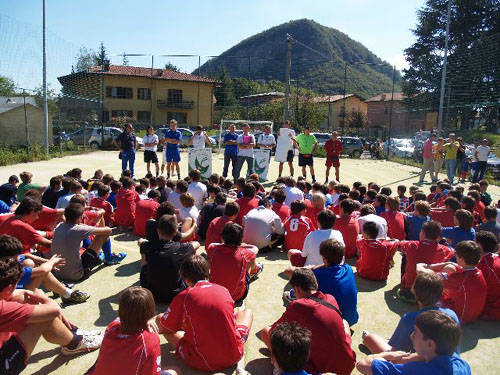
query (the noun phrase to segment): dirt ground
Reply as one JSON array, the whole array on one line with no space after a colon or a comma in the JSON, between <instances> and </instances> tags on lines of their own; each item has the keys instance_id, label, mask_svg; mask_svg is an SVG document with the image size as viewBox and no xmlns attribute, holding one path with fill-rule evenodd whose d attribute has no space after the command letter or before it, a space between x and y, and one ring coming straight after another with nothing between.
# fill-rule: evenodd
<instances>
[{"instance_id":1,"label":"dirt ground","mask_svg":"<svg viewBox=\"0 0 500 375\"><path fill-rule=\"evenodd\" d=\"M140 256L135 236L127 233L116 233L112 239L113 251L127 251L128 255L121 265L100 268L87 280L77 285L79 289L90 293L91 297L84 305L64 306L64 313L73 322L83 328L95 328L103 330L117 315L117 303L121 291L132 285L138 285L139 261ZM281 274L287 264L286 253L275 252L258 258L265 266L260 278L252 284L244 306L254 311L254 321L244 357L238 366L243 367L253 374L272 374L267 350L256 334L262 327L275 321L284 311L281 295L287 287L287 282ZM359 360L365 356L360 345L362 329L390 336L402 314L414 310L416 306L404 304L395 297L395 291L399 283L401 257L397 254L387 283L367 281L357 277L359 321L353 328L353 346ZM84 169L84 178L90 178L95 170L99 168L118 177L120 172L120 163L115 152L95 152L87 154L40 162L0 167L0 181L6 181L9 176L29 169L34 175L34 181L46 185L51 176L63 173L76 166ZM494 355L500 344L500 323L480 321L463 327L462 355L471 365L474 374L500 373L500 367ZM394 189L400 184L410 185L418 180L418 168L382 161L342 159L341 180L349 185L358 180L366 184L371 180ZM42 339L29 361L25 374L45 375L49 374L66 375L83 374L96 360L98 352L68 358L59 354L59 349L49 344ZM162 337L162 365L167 366L179 366L185 374L199 374L185 366L176 359L169 344ZM316 161L316 176L319 181L324 181L324 161L320 159ZM137 176L145 174L145 166L142 162L142 153L137 153ZM277 164L272 160L269 173L269 181L277 178ZM214 172L222 172L222 159L214 154ZM492 186L490 190L494 199L500 199L500 188ZM184 174L187 169L186 156L180 166ZM166 306L158 306L158 312L163 312ZM231 374L235 368L230 368L223 373ZM422 186L427 191L429 184Z\"/></svg>"}]
</instances>

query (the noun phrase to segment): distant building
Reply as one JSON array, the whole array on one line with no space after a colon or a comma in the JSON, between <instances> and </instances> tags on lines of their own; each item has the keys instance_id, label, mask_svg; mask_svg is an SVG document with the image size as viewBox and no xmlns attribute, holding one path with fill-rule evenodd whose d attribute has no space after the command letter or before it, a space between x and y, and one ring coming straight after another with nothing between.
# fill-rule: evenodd
<instances>
[{"instance_id":1,"label":"distant building","mask_svg":"<svg viewBox=\"0 0 500 375\"><path fill-rule=\"evenodd\" d=\"M269 103L284 99L286 95L282 92L276 91L272 91L274 92L261 93L244 96L241 96L239 99L241 106L255 106Z\"/></svg>"},{"instance_id":2,"label":"distant building","mask_svg":"<svg viewBox=\"0 0 500 375\"><path fill-rule=\"evenodd\" d=\"M170 119L176 119L180 125L189 126L195 126L199 124L208 125L213 123L213 107L215 102L214 87L218 81L168 69L154 69L143 67L122 66L105 64L103 67L99 66L92 67L88 71L69 74L58 78L62 86L63 97L61 101L61 111L70 118L74 116L73 120L86 120L78 117L90 110L97 112L104 123L110 122L115 118L122 117L133 118L137 123L159 125L166 125Z\"/></svg>"},{"instance_id":3,"label":"distant building","mask_svg":"<svg viewBox=\"0 0 500 375\"><path fill-rule=\"evenodd\" d=\"M26 105L25 107L23 97L0 97L0 133L3 135L0 141L0 145L24 146L28 144L37 144L41 145L45 144L44 120L43 109L38 107L34 97L26 97ZM52 122L49 114L49 141L52 142Z\"/></svg>"},{"instance_id":4,"label":"distant building","mask_svg":"<svg viewBox=\"0 0 500 375\"><path fill-rule=\"evenodd\" d=\"M316 97L312 98L312 102L323 107L327 111L328 115L324 122L320 126L327 129L336 129L344 126L345 117L351 112L359 112L366 116L367 114L367 105L360 96L353 94L346 94L344 99L344 94L336 94L336 95Z\"/></svg>"}]
</instances>

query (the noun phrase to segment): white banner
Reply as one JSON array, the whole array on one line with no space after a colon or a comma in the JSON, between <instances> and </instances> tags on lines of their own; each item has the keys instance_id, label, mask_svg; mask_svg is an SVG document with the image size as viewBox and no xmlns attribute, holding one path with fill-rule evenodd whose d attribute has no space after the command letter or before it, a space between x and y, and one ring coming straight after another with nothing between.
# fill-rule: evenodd
<instances>
[{"instance_id":1,"label":"white banner","mask_svg":"<svg viewBox=\"0 0 500 375\"><path fill-rule=\"evenodd\" d=\"M275 161L280 162L287 162L287 156L288 152L291 148L292 144L292 139L291 141L290 136L295 136L295 133L293 129L284 128L280 128L279 135L277 141L277 145L275 153Z\"/></svg>"},{"instance_id":2,"label":"white banner","mask_svg":"<svg viewBox=\"0 0 500 375\"><path fill-rule=\"evenodd\" d=\"M198 149L190 148L188 150L188 170L196 169L199 170L203 178L209 178L212 173L212 148L202 148Z\"/></svg>"},{"instance_id":3,"label":"white banner","mask_svg":"<svg viewBox=\"0 0 500 375\"><path fill-rule=\"evenodd\" d=\"M254 172L258 174L261 180L267 180L267 176L269 167L270 159L270 150L262 149L254 149L253 154L254 152Z\"/></svg>"}]
</instances>

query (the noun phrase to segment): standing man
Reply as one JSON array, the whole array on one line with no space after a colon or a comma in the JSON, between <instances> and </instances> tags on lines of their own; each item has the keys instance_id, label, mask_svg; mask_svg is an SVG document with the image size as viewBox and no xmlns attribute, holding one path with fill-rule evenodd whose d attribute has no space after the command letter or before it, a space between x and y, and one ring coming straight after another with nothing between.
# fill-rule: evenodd
<instances>
[{"instance_id":1,"label":"standing man","mask_svg":"<svg viewBox=\"0 0 500 375\"><path fill-rule=\"evenodd\" d=\"M287 153L287 158L286 158L289 166L290 172L290 174L293 178L294 174L293 160L294 158L294 144L292 140L290 140L289 147L289 149ZM290 121L286 120L284 124L285 129L291 129L291 130L290 137L291 139L295 138L295 132L291 127ZM277 177L281 177L283 168L283 162L279 162L279 176Z\"/></svg>"},{"instance_id":2,"label":"standing man","mask_svg":"<svg viewBox=\"0 0 500 375\"><path fill-rule=\"evenodd\" d=\"M154 128L150 125L147 129L147 133L143 140L144 142L144 161L147 165L147 173L150 174L151 170L150 166L151 162L155 164L156 170L156 176L160 175L159 174L159 164L157 154L158 136L154 132Z\"/></svg>"},{"instance_id":3,"label":"standing man","mask_svg":"<svg viewBox=\"0 0 500 375\"><path fill-rule=\"evenodd\" d=\"M438 179L439 172L441 171L443 163L443 154L444 150L443 146L444 144L444 140L441 136L438 140L438 143L432 146L433 157L434 167L434 171L436 179Z\"/></svg>"},{"instance_id":4,"label":"standing man","mask_svg":"<svg viewBox=\"0 0 500 375\"><path fill-rule=\"evenodd\" d=\"M247 175L253 173L254 158L253 157L253 149L255 145L255 139L254 135L249 133L250 131L250 124L243 124L243 134L239 135L237 139L237 143L238 151L235 181L240 177L241 170L246 160L247 164L247 168L248 170Z\"/></svg>"},{"instance_id":5,"label":"standing man","mask_svg":"<svg viewBox=\"0 0 500 375\"><path fill-rule=\"evenodd\" d=\"M429 138L424 142L423 147L422 153L423 159L423 164L419 180L419 184L422 184L424 180L426 172L429 171L432 182L438 181L435 175L433 159L433 151L432 153L433 142L436 138L436 133L431 133Z\"/></svg>"},{"instance_id":6,"label":"standing man","mask_svg":"<svg viewBox=\"0 0 500 375\"><path fill-rule=\"evenodd\" d=\"M203 126L199 125L198 125L196 129L196 131L190 139L188 145L192 145L194 149L200 149L205 148L205 145L207 142L210 143L207 133L203 131Z\"/></svg>"},{"instance_id":7,"label":"standing man","mask_svg":"<svg viewBox=\"0 0 500 375\"><path fill-rule=\"evenodd\" d=\"M122 163L122 174L127 168L127 164L128 164L132 179L134 176L134 171L135 155L137 144L136 137L134 133L132 124L128 123L125 127L124 131L115 139L115 144L120 148L120 152Z\"/></svg>"},{"instance_id":8,"label":"standing man","mask_svg":"<svg viewBox=\"0 0 500 375\"><path fill-rule=\"evenodd\" d=\"M475 183L483 179L485 173L487 168L487 163L488 157L491 151L488 145L488 139L483 139L480 146L475 149L475 156L477 160L477 167L474 173L473 177L472 182Z\"/></svg>"},{"instance_id":9,"label":"standing man","mask_svg":"<svg viewBox=\"0 0 500 375\"><path fill-rule=\"evenodd\" d=\"M338 139L338 133L335 131L333 131L331 138L325 142L325 148L327 156L325 166L326 164L326 173L325 184L327 184L329 179L329 173L332 166L335 168L336 181L340 183L339 174L340 161L339 158L340 154L343 149L342 141Z\"/></svg>"},{"instance_id":10,"label":"standing man","mask_svg":"<svg viewBox=\"0 0 500 375\"><path fill-rule=\"evenodd\" d=\"M459 143L455 139L455 134L450 132L448 142L443 145L443 148L445 152L445 167L449 182L452 186L454 178L456 169L456 158L457 152L459 148Z\"/></svg>"},{"instance_id":11,"label":"standing man","mask_svg":"<svg viewBox=\"0 0 500 375\"><path fill-rule=\"evenodd\" d=\"M229 132L225 133L223 140L225 148L224 153L224 158L223 177L226 178L228 173L229 164L232 163L232 175L234 183L236 179L236 169L238 150L237 142L238 136L235 132L235 125L231 124L229 128Z\"/></svg>"},{"instance_id":12,"label":"standing man","mask_svg":"<svg viewBox=\"0 0 500 375\"><path fill-rule=\"evenodd\" d=\"M265 129L265 133L260 134L257 142L257 146L261 149L269 150L269 161L270 159L272 148L276 146L276 142L275 138L273 134L271 134L271 127L270 125L266 125Z\"/></svg>"},{"instance_id":13,"label":"standing man","mask_svg":"<svg viewBox=\"0 0 500 375\"><path fill-rule=\"evenodd\" d=\"M182 134L177 128L177 121L173 118L170 122L170 129L166 131L163 141L166 145L166 151L165 156L167 164L167 179L174 175L174 167L177 172L177 176L179 180L181 179L180 174L180 169L179 165L180 159L180 153L179 146L182 141Z\"/></svg>"},{"instance_id":14,"label":"standing man","mask_svg":"<svg viewBox=\"0 0 500 375\"><path fill-rule=\"evenodd\" d=\"M310 127L306 125L303 132L294 139L292 138L294 144L299 150L299 166L302 167L302 174L305 179L306 177L306 166L309 166L310 171L312 178L312 183L316 182L314 169L313 164L313 155L317 146L317 141L316 137L312 134L310 134Z\"/></svg>"}]
</instances>

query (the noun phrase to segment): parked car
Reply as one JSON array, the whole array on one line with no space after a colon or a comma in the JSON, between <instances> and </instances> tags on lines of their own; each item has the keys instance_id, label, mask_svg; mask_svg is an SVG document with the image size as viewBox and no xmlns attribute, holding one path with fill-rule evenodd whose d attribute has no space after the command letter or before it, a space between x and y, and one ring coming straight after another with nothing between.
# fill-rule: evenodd
<instances>
[{"instance_id":1,"label":"parked car","mask_svg":"<svg viewBox=\"0 0 500 375\"><path fill-rule=\"evenodd\" d=\"M317 141L320 146L324 146L327 140L331 138L331 135L327 133L323 133L315 132L313 133L312 133L316 138Z\"/></svg>"},{"instance_id":2,"label":"parked car","mask_svg":"<svg viewBox=\"0 0 500 375\"><path fill-rule=\"evenodd\" d=\"M194 135L193 131L187 128L176 128L181 132L182 136L182 140L180 146L180 147L184 148L189 146L188 145L190 138ZM167 127L161 127L156 130L156 133L160 142L157 148L158 151L163 151L163 146L161 142L164 138L165 132L169 130L169 128ZM211 146L215 147L216 143L215 140L211 139L211 137L209 137Z\"/></svg>"},{"instance_id":3,"label":"parked car","mask_svg":"<svg viewBox=\"0 0 500 375\"><path fill-rule=\"evenodd\" d=\"M487 163L488 168L496 179L500 179L500 158L494 153L490 153Z\"/></svg>"},{"instance_id":4,"label":"parked car","mask_svg":"<svg viewBox=\"0 0 500 375\"><path fill-rule=\"evenodd\" d=\"M341 139L344 149L345 150L341 153L347 154L352 157L355 158L359 158L363 152L363 144L360 138L356 137L349 137L345 136L347 137L338 137Z\"/></svg>"},{"instance_id":5,"label":"parked car","mask_svg":"<svg viewBox=\"0 0 500 375\"><path fill-rule=\"evenodd\" d=\"M90 128L83 128L71 133L67 135L67 138L77 145L82 145L89 146L93 149L98 149L102 147L102 139L103 141L102 133L102 129L99 127L94 127ZM104 145L113 147L113 140L123 131L119 128L113 127L104 127ZM138 148L143 148L144 144L143 139L137 136L136 137Z\"/></svg>"},{"instance_id":6,"label":"parked car","mask_svg":"<svg viewBox=\"0 0 500 375\"><path fill-rule=\"evenodd\" d=\"M415 148L413 143L411 139L400 139L394 138L389 142L385 142L383 147L384 151L390 155L394 155L399 157L408 158L414 155Z\"/></svg>"}]
</instances>

